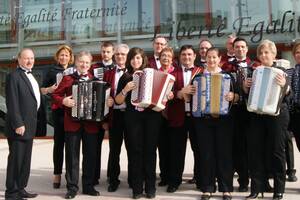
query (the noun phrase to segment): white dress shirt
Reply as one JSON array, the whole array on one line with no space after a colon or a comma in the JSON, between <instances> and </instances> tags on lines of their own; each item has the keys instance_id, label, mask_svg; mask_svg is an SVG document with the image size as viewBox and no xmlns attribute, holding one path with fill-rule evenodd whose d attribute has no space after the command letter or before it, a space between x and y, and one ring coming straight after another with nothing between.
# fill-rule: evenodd
<instances>
[{"instance_id":1,"label":"white dress shirt","mask_svg":"<svg viewBox=\"0 0 300 200\"><path fill-rule=\"evenodd\" d=\"M36 98L37 104L37 111L39 108L41 103L41 99L40 90L38 83L35 78L29 70L25 68L21 67L23 70L25 74L29 80L32 86L35 98Z\"/></svg>"},{"instance_id":2,"label":"white dress shirt","mask_svg":"<svg viewBox=\"0 0 300 200\"><path fill-rule=\"evenodd\" d=\"M192 75L192 70L185 71L184 69L186 68L183 66L182 67L183 73L184 87L185 87L189 84L190 84L191 79ZM188 112L190 111L190 103L188 102L189 103L185 103L185 111Z\"/></svg>"},{"instance_id":3,"label":"white dress shirt","mask_svg":"<svg viewBox=\"0 0 300 200\"><path fill-rule=\"evenodd\" d=\"M124 71L118 71L118 69L122 69L118 66L116 66L116 70L114 84L115 85L114 92L114 96L116 96L118 84L120 78L124 73ZM126 107L125 101L124 103L120 105L114 104L113 109L125 109Z\"/></svg>"},{"instance_id":4,"label":"white dress shirt","mask_svg":"<svg viewBox=\"0 0 300 200\"><path fill-rule=\"evenodd\" d=\"M158 56L154 55L155 60L157 68L158 69L160 69L161 68L161 64Z\"/></svg>"}]
</instances>

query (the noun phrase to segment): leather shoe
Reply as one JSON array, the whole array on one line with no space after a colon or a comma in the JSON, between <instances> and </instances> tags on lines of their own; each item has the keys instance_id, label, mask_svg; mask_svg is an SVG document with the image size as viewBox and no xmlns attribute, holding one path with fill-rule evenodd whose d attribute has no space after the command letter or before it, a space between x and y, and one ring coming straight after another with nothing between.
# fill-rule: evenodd
<instances>
[{"instance_id":1,"label":"leather shoe","mask_svg":"<svg viewBox=\"0 0 300 200\"><path fill-rule=\"evenodd\" d=\"M100 196L100 193L96 190L93 188L88 190L83 190L83 192L82 193L86 195L95 196Z\"/></svg>"},{"instance_id":2,"label":"leather shoe","mask_svg":"<svg viewBox=\"0 0 300 200\"><path fill-rule=\"evenodd\" d=\"M210 199L212 195L210 194L202 194L201 196L201 200L209 200Z\"/></svg>"},{"instance_id":3,"label":"leather shoe","mask_svg":"<svg viewBox=\"0 0 300 200\"><path fill-rule=\"evenodd\" d=\"M22 190L19 194L20 197L23 198L34 198L38 196L38 194L34 193L30 193L25 190Z\"/></svg>"},{"instance_id":4,"label":"leather shoe","mask_svg":"<svg viewBox=\"0 0 300 200\"><path fill-rule=\"evenodd\" d=\"M278 200L283 199L283 194L281 193L274 193L273 196L273 200Z\"/></svg>"},{"instance_id":5,"label":"leather shoe","mask_svg":"<svg viewBox=\"0 0 300 200\"><path fill-rule=\"evenodd\" d=\"M71 199L76 198L74 197L78 194L76 192L72 191L68 191L65 196L65 199Z\"/></svg>"},{"instance_id":6,"label":"leather shoe","mask_svg":"<svg viewBox=\"0 0 300 200\"><path fill-rule=\"evenodd\" d=\"M178 188L174 186L168 186L167 188L167 192L170 193L174 193Z\"/></svg>"},{"instance_id":7,"label":"leather shoe","mask_svg":"<svg viewBox=\"0 0 300 200\"><path fill-rule=\"evenodd\" d=\"M155 198L156 194L154 193L146 193L146 198L151 199Z\"/></svg>"},{"instance_id":8,"label":"leather shoe","mask_svg":"<svg viewBox=\"0 0 300 200\"><path fill-rule=\"evenodd\" d=\"M250 195L247 196L246 199L255 199L259 198L259 194L261 193L252 193L251 191ZM261 198L264 198L264 194L262 192L261 194Z\"/></svg>"},{"instance_id":9,"label":"leather shoe","mask_svg":"<svg viewBox=\"0 0 300 200\"><path fill-rule=\"evenodd\" d=\"M26 200L26 199L18 196L16 197L5 197L5 200Z\"/></svg>"},{"instance_id":10,"label":"leather shoe","mask_svg":"<svg viewBox=\"0 0 300 200\"><path fill-rule=\"evenodd\" d=\"M132 198L135 199L140 199L143 195L140 193L133 193L133 194Z\"/></svg>"},{"instance_id":11,"label":"leather shoe","mask_svg":"<svg viewBox=\"0 0 300 200\"><path fill-rule=\"evenodd\" d=\"M108 187L107 191L110 192L115 192L117 190L119 185L117 184L110 184Z\"/></svg>"},{"instance_id":12,"label":"leather shoe","mask_svg":"<svg viewBox=\"0 0 300 200\"><path fill-rule=\"evenodd\" d=\"M295 174L292 173L287 175L288 176L287 179L288 182L296 182L297 180L297 176L296 178Z\"/></svg>"},{"instance_id":13,"label":"leather shoe","mask_svg":"<svg viewBox=\"0 0 300 200\"><path fill-rule=\"evenodd\" d=\"M232 196L230 195L223 195L223 200L231 200L232 198Z\"/></svg>"}]
</instances>

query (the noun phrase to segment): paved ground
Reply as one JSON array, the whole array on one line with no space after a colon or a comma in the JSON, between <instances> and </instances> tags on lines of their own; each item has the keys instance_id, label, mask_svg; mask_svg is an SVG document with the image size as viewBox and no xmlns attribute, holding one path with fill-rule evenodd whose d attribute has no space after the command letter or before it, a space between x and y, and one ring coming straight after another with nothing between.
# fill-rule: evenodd
<instances>
[{"instance_id":1,"label":"paved ground","mask_svg":"<svg viewBox=\"0 0 300 200\"><path fill-rule=\"evenodd\" d=\"M62 187L56 190L52 188L52 148L53 144L52 140L38 139L34 141L31 176L27 190L35 192L39 194L37 200L48 200L63 199L66 189L64 179L62 182ZM127 162L126 153L124 147L123 148L121 158L121 167L122 171L121 178L121 184L119 190L113 193L108 193L106 190L107 186L106 181L106 168L108 153L108 140L105 140L103 144L102 170L101 173L102 180L96 189L100 191L101 195L100 197L91 197L80 194L75 199L91 199L114 200L122 200L131 199L131 191L128 187L126 182L127 174L126 170ZM177 192L172 194L165 192L166 188L164 187L157 187L157 193L156 200L171 200L175 199L186 200L191 200L200 199L200 192L197 191L193 185L183 183ZM8 150L8 147L5 139L0 139L0 199L4 199L6 166ZM283 199L290 200L300 200L300 181L293 183L287 183L286 188L286 193ZM188 145L184 175L185 179L191 178L193 165L192 153ZM233 192L233 199L237 200L244 199L248 193L241 193ZM295 151L296 166L299 170L300 160L300 155L298 151ZM222 199L221 193L216 193L212 199L213 200ZM272 199L272 194L265 194L265 199ZM236 178L234 185L236 190L237 185ZM298 175L300 179L300 173Z\"/></svg>"}]
</instances>

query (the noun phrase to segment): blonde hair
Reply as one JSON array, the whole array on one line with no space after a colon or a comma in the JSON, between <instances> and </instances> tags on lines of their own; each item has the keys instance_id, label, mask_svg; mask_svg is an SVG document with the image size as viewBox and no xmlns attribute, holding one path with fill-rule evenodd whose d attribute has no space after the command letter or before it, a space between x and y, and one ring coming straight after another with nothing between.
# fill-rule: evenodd
<instances>
[{"instance_id":1,"label":"blonde hair","mask_svg":"<svg viewBox=\"0 0 300 200\"><path fill-rule=\"evenodd\" d=\"M59 46L59 47L54 56L55 61L58 62L58 58L60 53L61 53L62 50L64 50L68 52L69 52L70 56L70 59L68 63L69 65L74 63L74 55L71 47L67 45L63 45Z\"/></svg>"},{"instance_id":2,"label":"blonde hair","mask_svg":"<svg viewBox=\"0 0 300 200\"><path fill-rule=\"evenodd\" d=\"M277 53L277 49L275 43L272 41L267 39L262 41L261 41L257 48L257 57L261 54L261 50L262 48L266 48L270 49L270 50L276 57Z\"/></svg>"},{"instance_id":3,"label":"blonde hair","mask_svg":"<svg viewBox=\"0 0 300 200\"><path fill-rule=\"evenodd\" d=\"M300 41L297 41L294 45L292 49L292 52L294 56L298 47L299 49L300 45Z\"/></svg>"},{"instance_id":4,"label":"blonde hair","mask_svg":"<svg viewBox=\"0 0 300 200\"><path fill-rule=\"evenodd\" d=\"M83 51L79 52L76 56L76 60L84 56L88 56L91 61L92 61L93 58L90 52L88 51Z\"/></svg>"},{"instance_id":5,"label":"blonde hair","mask_svg":"<svg viewBox=\"0 0 300 200\"><path fill-rule=\"evenodd\" d=\"M172 54L172 58L174 58L174 52L172 47L166 47L164 48L163 48L159 55L159 58L161 58L162 53L165 52L170 52Z\"/></svg>"}]
</instances>

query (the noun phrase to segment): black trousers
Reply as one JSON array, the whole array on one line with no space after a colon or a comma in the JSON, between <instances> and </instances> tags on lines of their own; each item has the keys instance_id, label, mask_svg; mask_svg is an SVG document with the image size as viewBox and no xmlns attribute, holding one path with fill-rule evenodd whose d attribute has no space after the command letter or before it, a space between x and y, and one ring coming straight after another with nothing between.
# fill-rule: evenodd
<instances>
[{"instance_id":1,"label":"black trousers","mask_svg":"<svg viewBox=\"0 0 300 200\"><path fill-rule=\"evenodd\" d=\"M94 183L98 183L96 182L100 179L101 171L101 158L102 144L105 132L105 130L101 127L98 133L97 134L97 148L95 149L96 151L96 166L95 170Z\"/></svg>"},{"instance_id":2,"label":"black trousers","mask_svg":"<svg viewBox=\"0 0 300 200\"><path fill-rule=\"evenodd\" d=\"M194 126L193 126L191 117L187 116L186 115L185 120L183 126L177 127L170 127L170 133L172 133L170 138L169 139L169 147L170 147L168 152L169 158L169 163L170 161L168 172L169 170L169 180L168 185L173 187L177 187L181 184L182 180L182 177L184 169L185 158L188 133L191 135L195 135L195 131ZM191 143L192 147L192 151L193 150L193 146ZM195 156L195 151L194 154Z\"/></svg>"},{"instance_id":3,"label":"black trousers","mask_svg":"<svg viewBox=\"0 0 300 200\"><path fill-rule=\"evenodd\" d=\"M246 106L245 105L241 105L239 106L234 106L231 110L231 111L233 115L234 124L233 147L233 155L234 171L236 171L238 175L238 179L237 180L240 186L246 187L249 183L248 161L247 142L247 138L246 134L249 124L250 113L247 110Z\"/></svg>"},{"instance_id":4,"label":"black trousers","mask_svg":"<svg viewBox=\"0 0 300 200\"><path fill-rule=\"evenodd\" d=\"M64 110L62 109L55 109L57 110L52 110L52 115L54 126L54 138L53 155L54 173L55 175L59 175L62 174L62 170L64 157L65 134L64 127Z\"/></svg>"},{"instance_id":5,"label":"black trousers","mask_svg":"<svg viewBox=\"0 0 300 200\"><path fill-rule=\"evenodd\" d=\"M17 199L20 192L26 188L30 174L31 162L33 139L25 140L8 139L9 153L7 162L6 185L5 198L13 198Z\"/></svg>"},{"instance_id":6,"label":"black trousers","mask_svg":"<svg viewBox=\"0 0 300 200\"><path fill-rule=\"evenodd\" d=\"M143 187L146 193L152 193L156 191L155 185L156 177L156 150L158 143L158 137L160 129L161 123L162 118L161 113L153 111L145 111L141 112L135 111L125 111L125 120L127 132L126 133L128 140L128 163L129 177L132 187L133 193L138 194L143 193Z\"/></svg>"},{"instance_id":7,"label":"black trousers","mask_svg":"<svg viewBox=\"0 0 300 200\"><path fill-rule=\"evenodd\" d=\"M290 119L289 130L292 131L295 138L296 144L299 152L300 150L300 122L299 124L300 118L300 111L295 112L291 113L290 114Z\"/></svg>"},{"instance_id":8,"label":"black trousers","mask_svg":"<svg viewBox=\"0 0 300 200\"><path fill-rule=\"evenodd\" d=\"M98 134L90 134L85 132L82 128L79 132L66 132L66 175L67 187L68 191L78 192L79 171L80 149L80 145L82 140L82 153L83 157L82 166L82 190L89 190L93 188L95 176L96 160L97 155L96 150L98 147Z\"/></svg>"},{"instance_id":9,"label":"black trousers","mask_svg":"<svg viewBox=\"0 0 300 200\"><path fill-rule=\"evenodd\" d=\"M199 154L199 187L202 192L216 192L216 187L215 183L217 179L218 185L218 190L221 192L233 192L233 166L232 151L233 133L233 129L232 118L228 116L225 117L215 118L207 117L209 118L195 118L194 121L198 143Z\"/></svg>"},{"instance_id":10,"label":"black trousers","mask_svg":"<svg viewBox=\"0 0 300 200\"><path fill-rule=\"evenodd\" d=\"M247 134L248 149L249 161L249 166L251 181L251 192L265 192L265 180L267 179L268 173L272 174L274 178L274 193L284 193L285 185L286 168L285 147L286 135L285 131L287 130L289 118L288 111L286 107L281 109L279 116L258 115L258 114L251 113L251 117L249 131Z\"/></svg>"},{"instance_id":11,"label":"black trousers","mask_svg":"<svg viewBox=\"0 0 300 200\"><path fill-rule=\"evenodd\" d=\"M169 143L169 139L171 136L171 134L168 125L167 119L163 117L162 121L162 125L160 130L158 146L159 160L160 175L161 181L168 183L169 181L169 170L167 170L171 167L170 165L169 150L170 146Z\"/></svg>"},{"instance_id":12,"label":"black trousers","mask_svg":"<svg viewBox=\"0 0 300 200\"><path fill-rule=\"evenodd\" d=\"M294 167L294 147L292 139L292 134L291 132L287 130L286 133L285 151L286 158L287 170L287 174L293 173L297 172L296 171Z\"/></svg>"},{"instance_id":13,"label":"black trousers","mask_svg":"<svg viewBox=\"0 0 300 200\"><path fill-rule=\"evenodd\" d=\"M109 152L108 167L108 171L107 175L109 178L109 183L112 184L119 184L120 166L120 159L121 147L124 139L126 149L128 148L126 135L125 122L125 111L117 110L119 109L114 109L113 112L113 117L112 126L109 131L109 146L110 150Z\"/></svg>"}]
</instances>

